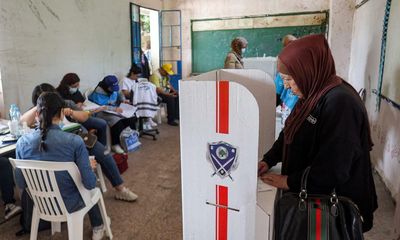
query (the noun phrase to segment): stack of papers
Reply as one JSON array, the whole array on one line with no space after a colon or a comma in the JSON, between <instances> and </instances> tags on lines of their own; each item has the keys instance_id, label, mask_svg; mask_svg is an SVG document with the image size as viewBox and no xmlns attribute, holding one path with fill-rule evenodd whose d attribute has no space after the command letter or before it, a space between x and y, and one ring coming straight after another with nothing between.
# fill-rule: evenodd
<instances>
[{"instance_id":1,"label":"stack of papers","mask_svg":"<svg viewBox=\"0 0 400 240\"><path fill-rule=\"evenodd\" d=\"M265 183L259 178L258 177L257 188L257 192L262 192L271 191L275 188Z\"/></svg>"},{"instance_id":2,"label":"stack of papers","mask_svg":"<svg viewBox=\"0 0 400 240\"><path fill-rule=\"evenodd\" d=\"M101 106L95 103L88 100L86 100L83 104L83 110L90 111L100 108Z\"/></svg>"},{"instance_id":3,"label":"stack of papers","mask_svg":"<svg viewBox=\"0 0 400 240\"><path fill-rule=\"evenodd\" d=\"M118 106L124 111L122 113L118 113L114 111L110 111L106 110L103 112L105 112L119 116L127 118L133 117L136 111L136 107L135 107L132 105L124 103L122 103Z\"/></svg>"},{"instance_id":4,"label":"stack of papers","mask_svg":"<svg viewBox=\"0 0 400 240\"><path fill-rule=\"evenodd\" d=\"M64 117L62 130L65 131L70 132L75 130L81 127L82 126L78 123L74 123L67 120L68 119Z\"/></svg>"}]
</instances>

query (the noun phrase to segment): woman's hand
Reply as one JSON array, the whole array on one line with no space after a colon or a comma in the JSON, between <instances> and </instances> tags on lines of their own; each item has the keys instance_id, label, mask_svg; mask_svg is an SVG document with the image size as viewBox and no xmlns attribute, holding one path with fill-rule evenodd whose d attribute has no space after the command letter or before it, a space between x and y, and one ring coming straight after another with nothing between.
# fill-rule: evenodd
<instances>
[{"instance_id":1,"label":"woman's hand","mask_svg":"<svg viewBox=\"0 0 400 240\"><path fill-rule=\"evenodd\" d=\"M289 188L287 184L287 177L286 175L274 174L270 173L272 174L267 174L263 176L261 176L261 179L266 183L277 188L288 190Z\"/></svg>"},{"instance_id":2,"label":"woman's hand","mask_svg":"<svg viewBox=\"0 0 400 240\"><path fill-rule=\"evenodd\" d=\"M93 171L96 170L97 166L97 162L94 157L95 156L91 156L89 157L90 165Z\"/></svg>"},{"instance_id":3,"label":"woman's hand","mask_svg":"<svg viewBox=\"0 0 400 240\"><path fill-rule=\"evenodd\" d=\"M269 170L269 168L268 164L264 161L259 161L258 166L258 176L260 176L265 173Z\"/></svg>"},{"instance_id":4,"label":"woman's hand","mask_svg":"<svg viewBox=\"0 0 400 240\"><path fill-rule=\"evenodd\" d=\"M118 106L115 110L115 112L120 113L124 112L123 111L123 109L119 107Z\"/></svg>"},{"instance_id":5,"label":"woman's hand","mask_svg":"<svg viewBox=\"0 0 400 240\"><path fill-rule=\"evenodd\" d=\"M76 106L81 110L83 110L83 108L85 105L81 102L77 103L76 102Z\"/></svg>"},{"instance_id":6,"label":"woman's hand","mask_svg":"<svg viewBox=\"0 0 400 240\"><path fill-rule=\"evenodd\" d=\"M63 112L66 117L72 117L73 113L73 110L70 108L65 108L64 107Z\"/></svg>"}]
</instances>

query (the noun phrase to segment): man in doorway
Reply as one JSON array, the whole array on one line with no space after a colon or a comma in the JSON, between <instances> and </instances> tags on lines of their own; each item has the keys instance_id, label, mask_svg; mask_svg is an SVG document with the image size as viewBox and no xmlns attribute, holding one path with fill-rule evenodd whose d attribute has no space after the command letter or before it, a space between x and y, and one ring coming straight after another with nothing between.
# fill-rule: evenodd
<instances>
[{"instance_id":1,"label":"man in doorway","mask_svg":"<svg viewBox=\"0 0 400 240\"><path fill-rule=\"evenodd\" d=\"M170 76L175 74L172 69L172 64L164 64L163 66L152 73L150 80L156 87L157 94L161 98L163 102L167 104L167 112L168 124L172 126L178 126L177 119L179 119L179 99L178 92L174 89L170 83Z\"/></svg>"}]
</instances>

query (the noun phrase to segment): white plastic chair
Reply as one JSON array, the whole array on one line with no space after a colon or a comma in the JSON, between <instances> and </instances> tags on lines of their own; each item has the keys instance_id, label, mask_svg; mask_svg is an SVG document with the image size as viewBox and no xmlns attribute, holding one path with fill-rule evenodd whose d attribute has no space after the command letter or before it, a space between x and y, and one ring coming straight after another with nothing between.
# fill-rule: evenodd
<instances>
[{"instance_id":1,"label":"white plastic chair","mask_svg":"<svg viewBox=\"0 0 400 240\"><path fill-rule=\"evenodd\" d=\"M98 202L103 222L106 227L106 234L111 240L113 236L111 231L109 218L108 218L102 194L99 188L95 188L91 190L87 190L83 185L79 171L75 163L71 162L56 162L32 160L9 159L14 168L21 170L31 197L34 203L32 218L30 240L37 240L38 227L40 219L46 220L51 222L52 231L52 235L56 232L61 232L61 222L67 222L68 228L68 236L70 240L83 240L83 222L85 214ZM73 180L85 204L83 209L70 213L67 211L54 174L58 171L67 171Z\"/></svg>"},{"instance_id":2,"label":"white plastic chair","mask_svg":"<svg viewBox=\"0 0 400 240\"><path fill-rule=\"evenodd\" d=\"M160 103L159 109L158 109L156 117L157 119L157 123L160 124L162 123L162 108L164 109L164 113L166 116L167 111L167 107L166 103Z\"/></svg>"},{"instance_id":3,"label":"white plastic chair","mask_svg":"<svg viewBox=\"0 0 400 240\"><path fill-rule=\"evenodd\" d=\"M99 165L101 164L97 164L96 167L96 171L97 179L100 185L100 187L103 193L104 193L108 190L107 189L105 182L104 177L101 166ZM89 160L95 159L95 156L89 156Z\"/></svg>"}]
</instances>

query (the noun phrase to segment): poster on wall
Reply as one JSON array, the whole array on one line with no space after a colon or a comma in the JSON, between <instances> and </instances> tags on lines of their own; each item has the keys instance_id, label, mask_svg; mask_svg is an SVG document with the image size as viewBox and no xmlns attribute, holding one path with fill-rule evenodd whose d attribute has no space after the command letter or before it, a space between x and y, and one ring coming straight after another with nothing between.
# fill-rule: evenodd
<instances>
[{"instance_id":1,"label":"poster on wall","mask_svg":"<svg viewBox=\"0 0 400 240\"><path fill-rule=\"evenodd\" d=\"M399 59L400 53L400 47L399 43L400 35L400 0L395 0L391 2L389 20L387 32L386 49L384 68L381 93L397 103L400 103L400 63Z\"/></svg>"}]
</instances>

